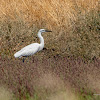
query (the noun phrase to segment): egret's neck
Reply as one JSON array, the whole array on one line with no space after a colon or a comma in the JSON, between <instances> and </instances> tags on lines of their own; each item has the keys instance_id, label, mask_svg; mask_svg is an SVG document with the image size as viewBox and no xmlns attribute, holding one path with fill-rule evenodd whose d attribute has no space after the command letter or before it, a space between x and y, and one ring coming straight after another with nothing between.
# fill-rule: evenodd
<instances>
[{"instance_id":1,"label":"egret's neck","mask_svg":"<svg viewBox=\"0 0 100 100\"><path fill-rule=\"evenodd\" d=\"M44 47L44 40L41 34L41 32L38 32L38 36L40 40L41 49L42 48Z\"/></svg>"}]
</instances>

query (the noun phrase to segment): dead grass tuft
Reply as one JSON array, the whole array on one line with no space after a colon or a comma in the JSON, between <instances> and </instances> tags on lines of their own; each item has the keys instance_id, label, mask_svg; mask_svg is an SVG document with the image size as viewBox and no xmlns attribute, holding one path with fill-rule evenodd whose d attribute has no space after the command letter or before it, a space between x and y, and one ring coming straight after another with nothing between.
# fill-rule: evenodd
<instances>
[{"instance_id":1,"label":"dead grass tuft","mask_svg":"<svg viewBox=\"0 0 100 100\"><path fill-rule=\"evenodd\" d=\"M48 72L44 73L42 73L40 78L39 78L35 88L36 90L37 92L38 90L37 94L40 98L41 96L43 100L44 97L46 100L68 100L66 99L70 100L68 99L73 100L78 100L76 98L78 97L74 94L74 90L72 93L72 89L69 83L67 82L65 83L67 83L65 86L64 80L60 80L62 79L55 74L49 70Z\"/></svg>"},{"instance_id":2,"label":"dead grass tuft","mask_svg":"<svg viewBox=\"0 0 100 100\"><path fill-rule=\"evenodd\" d=\"M65 87L63 81L64 80L62 80L58 77L55 75L53 74L55 73L49 72L45 73L44 75L44 73L42 74L38 82L38 86L43 88L46 89L47 89L52 92L59 91Z\"/></svg>"},{"instance_id":3,"label":"dead grass tuft","mask_svg":"<svg viewBox=\"0 0 100 100\"><path fill-rule=\"evenodd\" d=\"M13 93L6 88L4 87L0 87L0 100L15 100L13 96Z\"/></svg>"},{"instance_id":4,"label":"dead grass tuft","mask_svg":"<svg viewBox=\"0 0 100 100\"><path fill-rule=\"evenodd\" d=\"M52 95L47 99L50 100L78 100L78 98L72 93L68 91L70 90L66 91L63 91L59 93L57 93L56 95Z\"/></svg>"}]
</instances>

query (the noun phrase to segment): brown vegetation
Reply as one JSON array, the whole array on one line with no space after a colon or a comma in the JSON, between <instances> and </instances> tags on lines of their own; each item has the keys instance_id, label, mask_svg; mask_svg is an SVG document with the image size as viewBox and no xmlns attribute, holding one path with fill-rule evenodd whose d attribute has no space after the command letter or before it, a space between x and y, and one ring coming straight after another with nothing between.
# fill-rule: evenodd
<instances>
[{"instance_id":1,"label":"brown vegetation","mask_svg":"<svg viewBox=\"0 0 100 100\"><path fill-rule=\"evenodd\" d=\"M8 87L0 86L0 100L14 100L13 93L8 89L6 88Z\"/></svg>"},{"instance_id":2,"label":"brown vegetation","mask_svg":"<svg viewBox=\"0 0 100 100\"><path fill-rule=\"evenodd\" d=\"M6 56L13 57L14 50L18 50L26 45L31 43L34 42L39 42L36 37L37 35L37 31L41 28L47 28L53 31L52 33L44 35L45 41L45 48L52 53L48 53L49 56L51 56L59 54L65 56L63 55L68 55L81 56L90 59L94 57L94 56L98 58L100 55L100 49L99 42L100 44L99 33L99 22L100 24L99 17L99 9L98 0L89 0L85 1L81 0L76 1L76 0L73 1L69 0L62 0L58 1L52 0L54 1L48 0L49 1L43 0L34 1L28 0L18 0L14 1L10 0L3 1L1 0L1 16L0 29L0 33L1 39L0 37L1 45L1 49L0 54Z\"/></svg>"},{"instance_id":3,"label":"brown vegetation","mask_svg":"<svg viewBox=\"0 0 100 100\"><path fill-rule=\"evenodd\" d=\"M96 93L100 92L100 66L100 38L99 34L100 30L100 23L99 0L36 0L0 0L0 84L5 85L20 99L28 99L30 96L39 97L35 100L44 100L44 98L48 100L59 100L60 97L63 100L67 100L68 95L73 95L74 99L74 95L72 92L73 88L79 91L83 94L88 95L89 91L92 93ZM23 47L31 43L35 42L39 42L37 35L37 31L41 28L47 28L53 31L52 33L43 34L45 41L45 49L42 51L34 55L34 57L29 57L32 59L26 59L25 63L22 63L21 59L14 59L14 53L19 50ZM65 93L70 92L71 90L71 94L65 95ZM76 96L75 98L74 100L76 100ZM89 95L93 96L92 94Z\"/></svg>"},{"instance_id":4,"label":"brown vegetation","mask_svg":"<svg viewBox=\"0 0 100 100\"><path fill-rule=\"evenodd\" d=\"M69 91L75 89L78 91L81 91L82 89L82 93L88 94L89 90L90 91L93 93L99 93L100 91L99 78L100 80L100 72L99 70L100 60L95 59L94 62L90 63L89 62L85 62L81 59L80 58L75 60L74 58L59 58L61 57L51 58L47 59L43 58L39 60L38 57L36 57L29 60L27 59L24 64L21 60L12 61L9 59L1 59L1 61L0 74L1 84L6 84L13 92L15 94L20 98L26 98L27 92L30 96L34 96L34 93L37 93L38 96L41 97L45 98L53 94L58 93L58 95L60 95L59 92L62 91ZM34 59L35 63L32 62Z\"/></svg>"}]
</instances>

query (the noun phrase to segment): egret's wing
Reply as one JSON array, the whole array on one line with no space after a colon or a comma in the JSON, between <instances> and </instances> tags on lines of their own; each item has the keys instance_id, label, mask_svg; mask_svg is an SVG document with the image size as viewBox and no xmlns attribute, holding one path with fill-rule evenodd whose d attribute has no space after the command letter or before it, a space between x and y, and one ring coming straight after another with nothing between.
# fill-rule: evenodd
<instances>
[{"instance_id":1,"label":"egret's wing","mask_svg":"<svg viewBox=\"0 0 100 100\"><path fill-rule=\"evenodd\" d=\"M33 43L31 44L26 46L19 51L22 51L28 48L36 48L36 46L40 45L37 43Z\"/></svg>"},{"instance_id":2,"label":"egret's wing","mask_svg":"<svg viewBox=\"0 0 100 100\"><path fill-rule=\"evenodd\" d=\"M23 48L19 51L14 54L15 57L19 57L32 55L38 51L39 49L39 44L38 43L35 43L31 44Z\"/></svg>"},{"instance_id":3,"label":"egret's wing","mask_svg":"<svg viewBox=\"0 0 100 100\"><path fill-rule=\"evenodd\" d=\"M35 54L37 51L38 53L39 47L39 45L32 45L32 47L30 47L23 49L22 54L22 56L29 56Z\"/></svg>"}]
</instances>

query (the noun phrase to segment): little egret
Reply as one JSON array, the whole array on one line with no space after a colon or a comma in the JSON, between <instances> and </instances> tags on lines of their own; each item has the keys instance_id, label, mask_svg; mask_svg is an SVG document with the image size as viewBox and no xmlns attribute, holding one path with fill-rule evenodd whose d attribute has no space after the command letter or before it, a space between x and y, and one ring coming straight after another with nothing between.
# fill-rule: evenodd
<instances>
[{"instance_id":1,"label":"little egret","mask_svg":"<svg viewBox=\"0 0 100 100\"><path fill-rule=\"evenodd\" d=\"M44 45L44 40L41 34L44 32L53 32L51 31L43 29L40 29L38 33L38 36L40 40L40 44L38 43L33 43L27 46L26 46L19 51L14 54L14 57L17 58L25 57L30 56L43 49ZM24 58L23 61L24 63Z\"/></svg>"}]
</instances>

